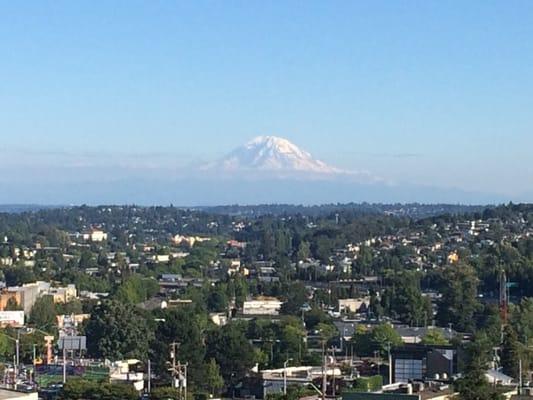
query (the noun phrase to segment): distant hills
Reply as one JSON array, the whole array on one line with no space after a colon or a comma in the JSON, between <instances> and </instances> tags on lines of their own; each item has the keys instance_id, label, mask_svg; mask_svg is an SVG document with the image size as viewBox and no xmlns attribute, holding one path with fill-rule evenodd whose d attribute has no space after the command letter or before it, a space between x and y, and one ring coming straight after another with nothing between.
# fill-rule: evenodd
<instances>
[{"instance_id":1,"label":"distant hills","mask_svg":"<svg viewBox=\"0 0 533 400\"><path fill-rule=\"evenodd\" d=\"M305 205L347 203L400 203L499 204L511 201L525 201L488 193L472 192L460 189L418 185L405 182L392 182L366 171L355 171L345 170L315 158L309 153L286 139L275 136L259 136L240 146L219 159L214 161L180 168L171 168L138 165L82 166L63 166L50 171L43 168L37 173L30 171L12 171L26 179L4 179L0 193L0 203L75 204L138 204L142 205L169 204L192 207L238 204L301 204ZM42 206L7 206L6 210L18 211L36 209Z\"/></svg>"},{"instance_id":2,"label":"distant hills","mask_svg":"<svg viewBox=\"0 0 533 400\"><path fill-rule=\"evenodd\" d=\"M43 205L33 204L0 204L0 213L17 213L37 211L44 209L56 208L60 206Z\"/></svg>"},{"instance_id":3,"label":"distant hills","mask_svg":"<svg viewBox=\"0 0 533 400\"><path fill-rule=\"evenodd\" d=\"M345 213L366 215L371 214L383 214L416 218L422 218L446 214L453 215L481 212L493 206L475 205L431 204L408 203L410 204L380 204L358 203L350 203L348 204L327 204L316 206L309 206L282 204L270 204L243 206L239 205L218 206L210 207L203 207L199 209L212 213L228 215L237 215L250 217L266 215L282 216L285 215L300 215L316 217L317 216L328 215L336 213L341 214Z\"/></svg>"},{"instance_id":4,"label":"distant hills","mask_svg":"<svg viewBox=\"0 0 533 400\"><path fill-rule=\"evenodd\" d=\"M245 216L250 218L268 215L278 216L291 215L298 215L311 217L326 216L335 214L344 215L375 215L379 214L409 217L414 219L443 215L452 215L480 213L494 206L478 205L444 204L425 204L415 203L401 204L361 203L347 203L345 204L326 204L310 206L291 204L228 205L184 208L215 214L237 216ZM79 206L50 206L15 204L13 205L0 205L0 213L18 213L65 208L75 209ZM123 207L120 205L107 205L103 204L98 207Z\"/></svg>"}]
</instances>

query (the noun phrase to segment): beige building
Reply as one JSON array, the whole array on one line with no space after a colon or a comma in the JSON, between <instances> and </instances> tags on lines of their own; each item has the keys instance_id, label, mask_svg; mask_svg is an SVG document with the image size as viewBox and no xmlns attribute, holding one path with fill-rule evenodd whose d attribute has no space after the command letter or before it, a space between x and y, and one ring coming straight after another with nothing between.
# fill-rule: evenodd
<instances>
[{"instance_id":1,"label":"beige building","mask_svg":"<svg viewBox=\"0 0 533 400\"><path fill-rule=\"evenodd\" d=\"M77 292L75 284L70 284L65 287L58 287L49 289L47 294L53 297L54 303L67 303L72 300L77 298Z\"/></svg>"},{"instance_id":2,"label":"beige building","mask_svg":"<svg viewBox=\"0 0 533 400\"><path fill-rule=\"evenodd\" d=\"M357 313L360 308L365 304L365 306L369 306L370 302L370 298L366 297L364 298L360 298L338 299L338 309L340 313Z\"/></svg>"},{"instance_id":3,"label":"beige building","mask_svg":"<svg viewBox=\"0 0 533 400\"><path fill-rule=\"evenodd\" d=\"M243 302L243 309L242 313L245 315L278 315L282 305L282 302L276 298L272 297L262 297L258 297L255 299Z\"/></svg>"},{"instance_id":4,"label":"beige building","mask_svg":"<svg viewBox=\"0 0 533 400\"><path fill-rule=\"evenodd\" d=\"M91 229L90 231L83 233L83 239L87 241L96 242L101 242L107 240L108 234L103 231L99 229Z\"/></svg>"}]
</instances>

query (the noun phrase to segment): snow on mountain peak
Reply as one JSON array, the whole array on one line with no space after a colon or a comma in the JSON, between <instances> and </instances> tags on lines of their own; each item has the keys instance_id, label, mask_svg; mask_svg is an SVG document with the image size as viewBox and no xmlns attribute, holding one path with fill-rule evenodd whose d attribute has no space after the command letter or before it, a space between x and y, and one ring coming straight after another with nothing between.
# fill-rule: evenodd
<instances>
[{"instance_id":1,"label":"snow on mountain peak","mask_svg":"<svg viewBox=\"0 0 533 400\"><path fill-rule=\"evenodd\" d=\"M323 162L315 159L308 153L286 139L274 136L259 136L232 151L228 155L217 162L208 166L208 169L215 169L227 171L251 171L291 173L300 173L333 174L343 172L340 170L330 166Z\"/></svg>"}]
</instances>

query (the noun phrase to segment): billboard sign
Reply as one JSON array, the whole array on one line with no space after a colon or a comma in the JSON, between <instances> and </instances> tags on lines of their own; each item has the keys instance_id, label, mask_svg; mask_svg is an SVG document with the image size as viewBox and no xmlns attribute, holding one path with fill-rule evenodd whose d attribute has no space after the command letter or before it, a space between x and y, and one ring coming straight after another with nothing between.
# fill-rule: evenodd
<instances>
[{"instance_id":1,"label":"billboard sign","mask_svg":"<svg viewBox=\"0 0 533 400\"><path fill-rule=\"evenodd\" d=\"M0 326L9 326L20 327L24 326L24 311L0 311Z\"/></svg>"}]
</instances>

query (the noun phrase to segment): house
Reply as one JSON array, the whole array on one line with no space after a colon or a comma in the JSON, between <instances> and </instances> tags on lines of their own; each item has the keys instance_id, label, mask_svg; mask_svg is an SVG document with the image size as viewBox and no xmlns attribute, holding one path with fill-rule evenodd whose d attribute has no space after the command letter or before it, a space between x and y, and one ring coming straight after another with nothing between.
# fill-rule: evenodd
<instances>
[{"instance_id":1,"label":"house","mask_svg":"<svg viewBox=\"0 0 533 400\"><path fill-rule=\"evenodd\" d=\"M338 309L339 313L356 313L364 306L365 310L369 306L370 302L369 296L364 298L358 298L338 299Z\"/></svg>"},{"instance_id":2,"label":"house","mask_svg":"<svg viewBox=\"0 0 533 400\"><path fill-rule=\"evenodd\" d=\"M111 364L110 369L110 373L109 377L111 383L120 383L133 385L134 388L139 392L144 389L144 382L145 378L144 373L140 372L132 372L133 367L137 365L142 363L141 361L132 359L130 360L118 361Z\"/></svg>"},{"instance_id":3,"label":"house","mask_svg":"<svg viewBox=\"0 0 533 400\"><path fill-rule=\"evenodd\" d=\"M244 301L243 306L242 315L269 315L274 316L278 315L281 308L282 302L276 298L272 297L261 296L252 300Z\"/></svg>"},{"instance_id":4,"label":"house","mask_svg":"<svg viewBox=\"0 0 533 400\"><path fill-rule=\"evenodd\" d=\"M255 266L255 275L258 281L266 283L279 282L279 278L277 275L277 269L272 266L263 266L259 267Z\"/></svg>"},{"instance_id":5,"label":"house","mask_svg":"<svg viewBox=\"0 0 533 400\"><path fill-rule=\"evenodd\" d=\"M185 236L177 234L172 238L172 242L177 245L187 246L188 247L192 248L196 243L200 243L211 240L210 238L206 238L195 236Z\"/></svg>"},{"instance_id":6,"label":"house","mask_svg":"<svg viewBox=\"0 0 533 400\"><path fill-rule=\"evenodd\" d=\"M155 255L153 256L153 260L157 263L168 263L170 260L170 255L167 255L161 254L159 255Z\"/></svg>"},{"instance_id":7,"label":"house","mask_svg":"<svg viewBox=\"0 0 533 400\"><path fill-rule=\"evenodd\" d=\"M82 233L83 240L87 241L96 242L101 242L107 240L108 236L105 232L99 229L92 229L87 232Z\"/></svg>"},{"instance_id":8,"label":"house","mask_svg":"<svg viewBox=\"0 0 533 400\"><path fill-rule=\"evenodd\" d=\"M191 254L188 252L178 251L180 252L175 252L171 253L172 258L175 259L182 259L187 257Z\"/></svg>"},{"instance_id":9,"label":"house","mask_svg":"<svg viewBox=\"0 0 533 400\"><path fill-rule=\"evenodd\" d=\"M242 275L243 276L247 276L250 274L250 270L247 268L241 265L241 261L238 259L232 259L234 260L230 260L228 264L227 263L226 271L229 276L231 276L238 273Z\"/></svg>"},{"instance_id":10,"label":"house","mask_svg":"<svg viewBox=\"0 0 533 400\"><path fill-rule=\"evenodd\" d=\"M180 274L162 274L158 282L160 290L160 293L170 293L175 292L181 288L187 287L187 282L185 282Z\"/></svg>"},{"instance_id":11,"label":"house","mask_svg":"<svg viewBox=\"0 0 533 400\"><path fill-rule=\"evenodd\" d=\"M231 276L240 271L241 263L239 259L232 259L234 260L230 260L228 267L227 273Z\"/></svg>"},{"instance_id":12,"label":"house","mask_svg":"<svg viewBox=\"0 0 533 400\"><path fill-rule=\"evenodd\" d=\"M228 322L228 318L226 314L224 313L210 313L209 316L210 319L215 325L219 326L223 326L227 324Z\"/></svg>"},{"instance_id":13,"label":"house","mask_svg":"<svg viewBox=\"0 0 533 400\"><path fill-rule=\"evenodd\" d=\"M448 264L456 264L459 260L459 256L457 252L452 252L447 256L447 260Z\"/></svg>"},{"instance_id":14,"label":"house","mask_svg":"<svg viewBox=\"0 0 533 400\"><path fill-rule=\"evenodd\" d=\"M227 246L231 248L235 248L237 249L244 250L246 246L246 242L240 242L236 240L230 240L228 241L227 242Z\"/></svg>"}]
</instances>

